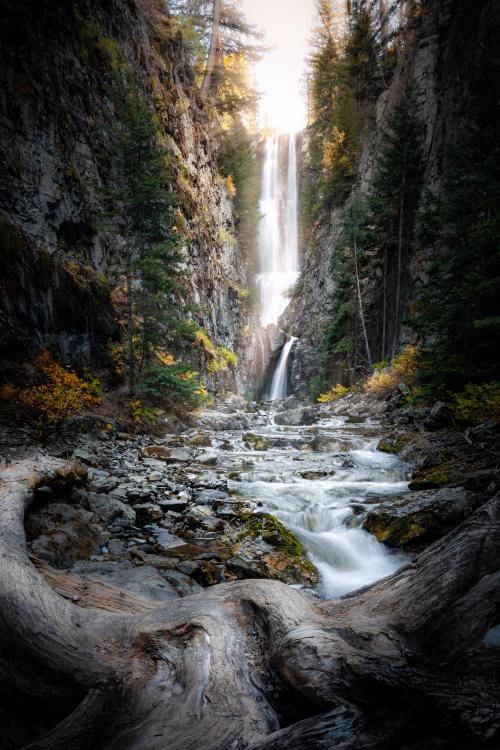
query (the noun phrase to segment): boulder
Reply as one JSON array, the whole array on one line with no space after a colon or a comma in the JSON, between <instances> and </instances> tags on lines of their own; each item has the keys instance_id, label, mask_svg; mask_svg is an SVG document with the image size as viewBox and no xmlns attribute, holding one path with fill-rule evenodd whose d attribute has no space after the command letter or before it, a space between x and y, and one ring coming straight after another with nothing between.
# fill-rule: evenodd
<instances>
[{"instance_id":1,"label":"boulder","mask_svg":"<svg viewBox=\"0 0 500 750\"><path fill-rule=\"evenodd\" d=\"M424 422L424 427L429 430L437 430L445 428L453 424L452 415L448 406L443 401L438 401L433 405L429 415Z\"/></svg>"},{"instance_id":2,"label":"boulder","mask_svg":"<svg viewBox=\"0 0 500 750\"><path fill-rule=\"evenodd\" d=\"M243 437L243 441L246 447L252 450L259 451L266 451L269 447L269 440L266 438L258 435L254 433L246 433Z\"/></svg>"},{"instance_id":3,"label":"boulder","mask_svg":"<svg viewBox=\"0 0 500 750\"><path fill-rule=\"evenodd\" d=\"M281 412L275 415L274 420L276 424L281 425L293 426L310 425L317 421L319 416L316 407L308 406Z\"/></svg>"},{"instance_id":4,"label":"boulder","mask_svg":"<svg viewBox=\"0 0 500 750\"><path fill-rule=\"evenodd\" d=\"M88 493L87 501L90 509L98 520L106 525L113 523L116 520L121 520L127 525L134 525L136 520L136 513L131 507L112 495L107 495L92 493Z\"/></svg>"},{"instance_id":5,"label":"boulder","mask_svg":"<svg viewBox=\"0 0 500 750\"><path fill-rule=\"evenodd\" d=\"M77 508L66 503L51 503L28 515L26 521L26 533L31 553L56 568L69 568L75 561L88 558L92 555L97 553L104 543L105 539L100 528L91 523L92 513L81 508Z\"/></svg>"},{"instance_id":6,"label":"boulder","mask_svg":"<svg viewBox=\"0 0 500 750\"><path fill-rule=\"evenodd\" d=\"M165 460L169 459L171 455L171 451L167 447L163 446L155 445L150 445L146 447L144 452L147 456L156 458L160 460Z\"/></svg>"},{"instance_id":7,"label":"boulder","mask_svg":"<svg viewBox=\"0 0 500 750\"><path fill-rule=\"evenodd\" d=\"M152 503L142 503L134 506L134 510L136 515L136 522L138 526L143 526L149 523L154 523L163 519L163 511L159 504Z\"/></svg>"},{"instance_id":8,"label":"boulder","mask_svg":"<svg viewBox=\"0 0 500 750\"><path fill-rule=\"evenodd\" d=\"M369 513L363 524L364 529L376 536L378 540L392 547L402 547L406 549L417 549L441 537L468 517L475 509L480 501L477 495L467 491L462 487L446 487L436 491L424 491L412 493L398 499L383 503Z\"/></svg>"},{"instance_id":9,"label":"boulder","mask_svg":"<svg viewBox=\"0 0 500 750\"><path fill-rule=\"evenodd\" d=\"M223 504L230 499L230 495L227 492L216 490L207 489L200 492L196 493L195 498L196 504L201 506Z\"/></svg>"},{"instance_id":10,"label":"boulder","mask_svg":"<svg viewBox=\"0 0 500 750\"><path fill-rule=\"evenodd\" d=\"M79 562L73 566L72 571L84 579L94 580L112 585L124 590L158 602L163 602L178 598L177 589L172 585L154 567L147 565L137 566L128 561L107 561L105 562Z\"/></svg>"}]
</instances>

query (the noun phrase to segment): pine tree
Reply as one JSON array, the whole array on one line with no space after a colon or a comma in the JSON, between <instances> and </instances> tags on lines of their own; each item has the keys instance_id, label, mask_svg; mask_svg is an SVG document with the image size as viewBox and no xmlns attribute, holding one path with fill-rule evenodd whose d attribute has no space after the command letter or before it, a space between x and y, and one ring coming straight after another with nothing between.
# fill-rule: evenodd
<instances>
[{"instance_id":1,"label":"pine tree","mask_svg":"<svg viewBox=\"0 0 500 750\"><path fill-rule=\"evenodd\" d=\"M476 90L480 103L473 120L457 137L446 153L440 195L427 194L419 215L418 228L419 243L433 249L434 261L429 271L429 280L421 294L413 324L426 343L423 381L437 392L448 389L459 389L466 383L488 381L499 377L498 337L500 333L500 211L500 132L498 113L498 100L494 100L495 82L478 81Z\"/></svg>"},{"instance_id":2,"label":"pine tree","mask_svg":"<svg viewBox=\"0 0 500 750\"><path fill-rule=\"evenodd\" d=\"M389 114L378 154L376 169L369 191L369 202L372 222L374 227L374 238L383 269L382 308L382 333L381 360L388 354L396 355L403 309L405 275L407 274L408 260L414 236L414 221L421 188L421 152L419 126L410 92L406 92ZM392 340L388 341L388 319L392 314ZM394 279L393 289L389 285L390 278Z\"/></svg>"},{"instance_id":3,"label":"pine tree","mask_svg":"<svg viewBox=\"0 0 500 750\"><path fill-rule=\"evenodd\" d=\"M163 382L168 384L170 391L163 388L156 396L173 400L178 395L185 396L187 387L194 393L200 386L192 377L192 366L175 361L172 353L180 353L184 345L193 335L193 327L178 304L179 294L183 281L181 266L182 258L177 234L173 228L173 209L176 204L176 195L168 188L169 176L165 152L159 144L157 126L153 113L144 103L136 85L121 81L116 106L117 126L115 136L115 146L117 170L115 177L117 186L110 194L112 208L117 226L125 238L125 271L127 295L126 315L129 391L133 395L138 387L152 397L154 389L152 383L161 380L160 373L164 370Z\"/></svg>"}]
</instances>

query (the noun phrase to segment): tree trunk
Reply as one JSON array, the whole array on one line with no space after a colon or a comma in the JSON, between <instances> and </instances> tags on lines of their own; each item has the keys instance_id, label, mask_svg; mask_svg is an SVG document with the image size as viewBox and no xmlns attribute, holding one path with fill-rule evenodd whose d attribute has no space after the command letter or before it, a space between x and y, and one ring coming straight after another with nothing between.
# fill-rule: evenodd
<instances>
[{"instance_id":1,"label":"tree trunk","mask_svg":"<svg viewBox=\"0 0 500 750\"><path fill-rule=\"evenodd\" d=\"M500 648L488 647L483 637L500 619L500 495L492 499L460 526L397 573L364 590L340 600L323 601L274 581L254 580L218 585L193 596L157 606L136 600L127 614L119 604L121 592L95 589L85 603L76 600L74 575L40 570L28 559L23 520L31 500L26 486L71 480L77 469L57 460L15 464L2 472L0 487L0 695L0 712L24 722L23 731L32 736L22 745L30 750L222 750L250 747L256 750L299 750L400 748L413 738L448 736L459 738L455 746L474 747L500 739Z\"/></svg>"},{"instance_id":2,"label":"tree trunk","mask_svg":"<svg viewBox=\"0 0 500 750\"><path fill-rule=\"evenodd\" d=\"M127 298L127 336L128 358L129 380L129 394L134 396L135 390L135 351L133 339L133 302L132 279L132 274L130 270L127 270L126 276Z\"/></svg>"},{"instance_id":3,"label":"tree trunk","mask_svg":"<svg viewBox=\"0 0 500 750\"><path fill-rule=\"evenodd\" d=\"M387 252L387 245L384 248L384 256L383 279L383 304L382 327L382 345L381 360L384 360L386 355L387 327L387 259L388 261Z\"/></svg>"},{"instance_id":4,"label":"tree trunk","mask_svg":"<svg viewBox=\"0 0 500 750\"><path fill-rule=\"evenodd\" d=\"M354 236L353 241L354 250L355 270L360 317L367 355L368 364L371 369L372 363L371 354L369 344L364 313L362 298L358 264L357 245L356 239Z\"/></svg>"},{"instance_id":5,"label":"tree trunk","mask_svg":"<svg viewBox=\"0 0 500 750\"><path fill-rule=\"evenodd\" d=\"M201 87L201 94L204 100L209 98L212 79L219 53L220 39L220 27L222 0L213 0L212 25L209 50L206 68Z\"/></svg>"},{"instance_id":6,"label":"tree trunk","mask_svg":"<svg viewBox=\"0 0 500 750\"><path fill-rule=\"evenodd\" d=\"M397 268L396 295L395 296L395 326L392 349L392 356L394 357L396 353L399 336L400 297L401 293L402 258L403 235L404 231L405 189L406 174L404 171L403 176L402 189L400 203L398 241Z\"/></svg>"}]
</instances>

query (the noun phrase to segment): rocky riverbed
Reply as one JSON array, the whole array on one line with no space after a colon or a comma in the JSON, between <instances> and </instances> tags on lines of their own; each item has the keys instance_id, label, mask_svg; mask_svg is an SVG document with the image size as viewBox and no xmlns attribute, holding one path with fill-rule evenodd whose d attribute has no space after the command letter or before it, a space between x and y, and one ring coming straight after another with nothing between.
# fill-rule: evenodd
<instances>
[{"instance_id":1,"label":"rocky riverbed","mask_svg":"<svg viewBox=\"0 0 500 750\"><path fill-rule=\"evenodd\" d=\"M51 455L73 460L79 468L70 479L37 488L25 523L30 553L36 564L61 592L86 606L80 582L100 582L157 603L186 596L221 582L249 578L266 578L309 589L322 596L335 598L387 576L410 559L410 555L456 526L499 488L495 457L497 430L487 425L465 434L443 423L443 414L395 409L393 405L356 396L328 405L306 405L291 398L277 404L249 404L235 397L200 415L196 424L159 437L127 434L92 417L75 420L43 447L35 445L26 432L5 427L0 434L0 452L5 461L32 458L41 466ZM66 578L54 580L54 571L65 571Z\"/></svg>"}]
</instances>

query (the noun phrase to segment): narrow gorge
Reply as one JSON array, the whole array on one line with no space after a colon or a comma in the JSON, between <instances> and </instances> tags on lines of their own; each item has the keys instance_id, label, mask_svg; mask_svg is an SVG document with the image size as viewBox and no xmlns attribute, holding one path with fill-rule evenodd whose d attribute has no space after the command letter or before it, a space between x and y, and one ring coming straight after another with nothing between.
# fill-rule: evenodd
<instances>
[{"instance_id":1,"label":"narrow gorge","mask_svg":"<svg viewBox=\"0 0 500 750\"><path fill-rule=\"evenodd\" d=\"M299 0L77 0L66 7L54 0L3 1L0 34L0 693L0 750L476 750L500 747L500 398L498 345L500 158L500 16L494 0Z\"/></svg>"}]
</instances>

